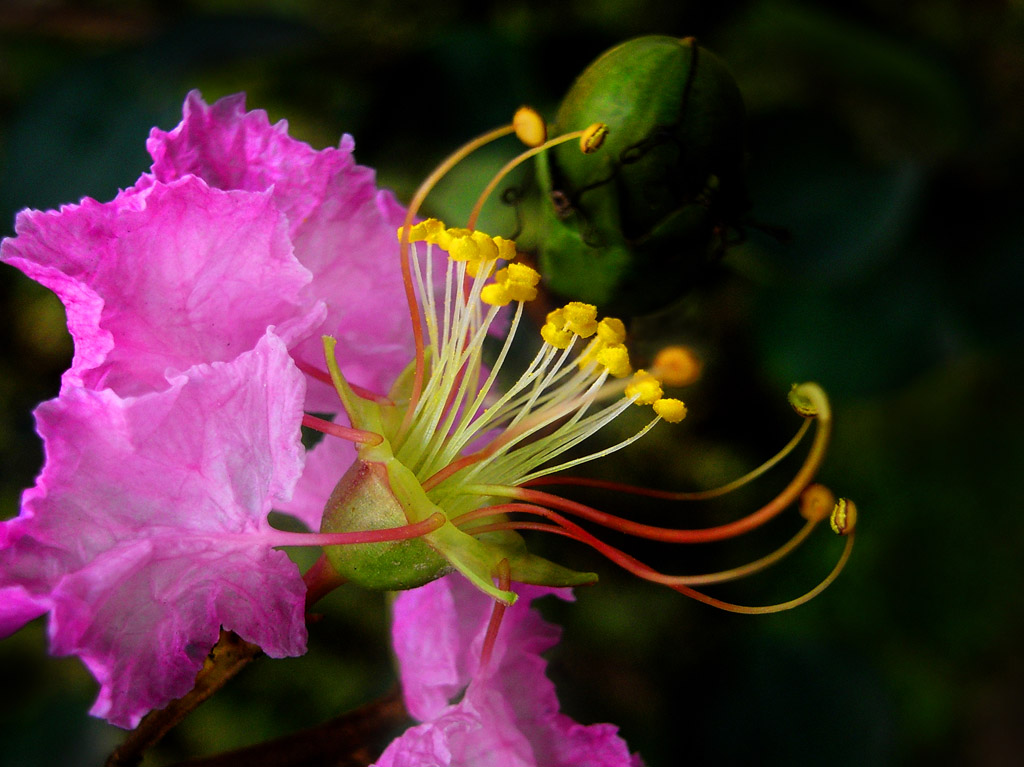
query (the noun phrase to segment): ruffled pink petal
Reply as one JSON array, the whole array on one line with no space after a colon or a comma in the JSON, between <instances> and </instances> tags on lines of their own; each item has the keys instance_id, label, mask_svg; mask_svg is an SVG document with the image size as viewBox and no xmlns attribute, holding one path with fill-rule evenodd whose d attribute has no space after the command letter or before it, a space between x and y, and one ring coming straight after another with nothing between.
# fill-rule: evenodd
<instances>
[{"instance_id":1,"label":"ruffled pink petal","mask_svg":"<svg viewBox=\"0 0 1024 767\"><path fill-rule=\"evenodd\" d=\"M271 125L264 110L245 111L244 95L235 95L207 105L195 90L186 98L183 122L169 133L154 128L146 145L154 159L151 181L168 182L193 173L217 188L268 191L287 218L296 258L314 274L305 294L308 301L326 300L329 314L319 331L338 338L337 352L344 373L353 382L383 393L411 358L413 347L399 265L396 231L405 214L389 192L377 190L374 171L356 164L352 155L354 141L346 134L337 148L317 150L288 136L286 121ZM312 411L338 412L338 399L330 386L311 380L306 407ZM324 370L323 351L317 334L292 351L297 359Z\"/></svg>"},{"instance_id":2,"label":"ruffled pink petal","mask_svg":"<svg viewBox=\"0 0 1024 767\"><path fill-rule=\"evenodd\" d=\"M0 257L55 291L67 307L68 324L77 348L72 366L64 376L64 387L110 388L123 396L166 388L167 377L199 363L229 360L254 346L270 325L289 346L310 333L324 318L323 306L303 295L312 275L294 259L285 220L268 193L228 192L211 188L199 178L187 177L169 184L156 184L145 190L125 189L113 202L102 204L90 199L49 212L25 211L17 217L17 238L4 241Z\"/></svg>"},{"instance_id":3,"label":"ruffled pink petal","mask_svg":"<svg viewBox=\"0 0 1024 767\"><path fill-rule=\"evenodd\" d=\"M0 638L5 638L19 629L33 619L47 612L51 608L52 603L49 597L33 595L30 590L22 586L0 587Z\"/></svg>"},{"instance_id":4,"label":"ruffled pink petal","mask_svg":"<svg viewBox=\"0 0 1024 767\"><path fill-rule=\"evenodd\" d=\"M51 608L50 634L53 653L80 655L102 685L94 712L121 726L133 727L146 712L187 692L223 625L277 657L305 652L304 585L297 568L282 552L274 551L260 536L272 533L266 517L273 504L288 500L304 463L299 434L305 384L281 340L268 331L254 348L230 362L196 366L172 378L164 391L124 398L110 390L69 389L37 409L38 430L46 442L47 463L35 487L25 492L22 517L3 523L5 546L0 590L22 589L26 597ZM18 617L4 608L0 624L10 626Z\"/></svg>"},{"instance_id":5,"label":"ruffled pink petal","mask_svg":"<svg viewBox=\"0 0 1024 767\"><path fill-rule=\"evenodd\" d=\"M546 664L540 654L556 643L561 632L528 606L533 599L549 594L571 599L569 590L518 585L520 600L507 610L488 667L481 670L477 661L493 603L461 577L449 576L414 591L404 592L396 599L393 631L407 705L414 717L427 720L395 740L378 761L378 767L401 767L415 765L502 767L637 767L640 758L632 756L613 725L582 726L559 712L554 686L545 674ZM449 704L464 689L464 694L458 704Z\"/></svg>"}]
</instances>

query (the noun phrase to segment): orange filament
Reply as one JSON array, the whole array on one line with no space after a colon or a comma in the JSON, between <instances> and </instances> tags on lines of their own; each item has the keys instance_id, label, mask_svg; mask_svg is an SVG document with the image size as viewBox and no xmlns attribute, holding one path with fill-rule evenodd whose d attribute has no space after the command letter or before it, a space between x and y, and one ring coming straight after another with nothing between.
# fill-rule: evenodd
<instances>
[{"instance_id":1,"label":"orange filament","mask_svg":"<svg viewBox=\"0 0 1024 767\"><path fill-rule=\"evenodd\" d=\"M770 459L757 468L745 475L722 486L702 491L681 492L660 490L593 478L551 475L524 482L523 487L542 485L570 485L600 488L653 498L682 501L709 500L729 493L750 482L768 471L789 454L800 442L809 428L812 419L806 417L798 431L786 446Z\"/></svg>"},{"instance_id":2,"label":"orange filament","mask_svg":"<svg viewBox=\"0 0 1024 767\"><path fill-rule=\"evenodd\" d=\"M415 349L415 371L409 406L399 432L403 436L411 424L412 415L421 396L425 371L423 330L409 260L411 226L419 210L427 195L447 172L475 150L514 131L514 126L510 124L484 133L461 147L446 158L421 184L414 194L407 211L401 232L400 247L400 263L411 320Z\"/></svg>"},{"instance_id":3,"label":"orange filament","mask_svg":"<svg viewBox=\"0 0 1024 767\"><path fill-rule=\"evenodd\" d=\"M460 527L464 532L474 535L492 531L511 530L533 530L561 535L590 546L627 571L646 580L664 585L694 599L730 612L746 614L764 614L788 610L803 604L818 595L833 582L848 561L852 549L854 537L852 533L848 536L844 549L832 571L815 587L799 597L779 604L763 606L744 606L726 602L694 590L691 586L722 582L739 578L765 568L779 560L806 538L817 522L808 522L798 534L780 549L748 565L717 573L693 576L671 576L660 573L622 551L602 541L558 513L537 505L526 503L511 503L479 510L464 515L459 519ZM505 521L467 527L462 527L465 522L499 513L515 511L532 513L552 520L553 524L519 521Z\"/></svg>"},{"instance_id":4,"label":"orange filament","mask_svg":"<svg viewBox=\"0 0 1024 767\"><path fill-rule=\"evenodd\" d=\"M803 465L785 489L771 501L745 517L719 526L700 529L672 529L632 522L583 504L541 491L520 487L508 487L483 485L465 488L481 495L503 497L549 506L613 529L640 537L674 543L692 543L716 541L737 536L758 527L777 515L797 499L816 473L824 456L830 431L831 419L826 407L817 417L818 425L811 449Z\"/></svg>"},{"instance_id":5,"label":"orange filament","mask_svg":"<svg viewBox=\"0 0 1024 767\"><path fill-rule=\"evenodd\" d=\"M492 192L511 171L528 159L555 146L584 136L587 131L581 130L564 134L532 147L507 162L490 181L478 197L472 209L467 222L467 228L471 230L475 228L475 224L484 204Z\"/></svg>"},{"instance_id":6,"label":"orange filament","mask_svg":"<svg viewBox=\"0 0 1024 767\"><path fill-rule=\"evenodd\" d=\"M325 434L341 438L352 442L374 446L379 445L383 442L383 437L379 434L334 423L309 414L303 414L302 425Z\"/></svg>"},{"instance_id":7,"label":"orange filament","mask_svg":"<svg viewBox=\"0 0 1024 767\"><path fill-rule=\"evenodd\" d=\"M489 664L497 638L498 633L507 605L501 601L495 600L483 643L481 654L480 668L484 669ZM504 591L508 591L511 583L510 568L508 559L502 559L497 566L496 577L498 588Z\"/></svg>"}]
</instances>

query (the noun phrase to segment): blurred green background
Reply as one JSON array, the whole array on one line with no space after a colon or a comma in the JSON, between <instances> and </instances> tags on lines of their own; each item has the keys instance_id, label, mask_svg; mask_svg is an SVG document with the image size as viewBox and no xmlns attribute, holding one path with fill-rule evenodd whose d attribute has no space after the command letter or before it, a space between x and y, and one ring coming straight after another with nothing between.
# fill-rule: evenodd
<instances>
[{"instance_id":1,"label":"blurred green background","mask_svg":"<svg viewBox=\"0 0 1024 767\"><path fill-rule=\"evenodd\" d=\"M461 141L502 122L524 101L550 115L575 76L606 47L639 34L693 35L728 62L747 100L751 219L791 233L786 244L751 226L714 275L669 310L633 324L640 355L669 340L691 343L707 362L705 378L685 393L691 416L602 468L603 474L687 489L745 472L783 444L797 425L783 398L793 380L818 379L832 395L837 435L821 478L861 508L858 542L850 567L823 596L794 612L765 617L726 615L620 573L595 555L565 542L539 541L561 560L602 573L599 587L579 590L576 604L544 606L566 629L550 665L567 713L585 722L613 721L649 764L1012 765L1024 758L1023 505L1014 484L1024 472L1020 389L1024 231L1024 4L1018 0L833 0L829 2L628 0L401 3L312 0L93 2L9 0L0 6L0 234L12 234L14 213L24 207L50 208L86 195L106 201L149 167L143 142L151 126L174 127L186 91L200 87L207 101L238 91L318 148L353 133L359 159L405 199L434 164ZM270 738L321 722L385 692L392 683L382 597L344 589L325 600L305 658L256 663L153 750L144 764L161 765ZM124 733L86 715L96 687L77 659L48 658L42 620L0 643L0 765L91 765L100 763ZM0 516L11 517L42 461L30 414L37 401L53 396L71 354L59 301L6 266L0 282ZM841 544L822 533L776 570L714 593L752 604L785 600L809 588L829 570ZM629 551L672 573L720 569L767 552L798 525L791 517L740 541L685 550L623 542ZM726 500L686 508L643 509L628 499L579 495L647 519L706 526L766 500L796 469L792 461ZM441 190L433 209L450 214L473 197L500 159L486 156Z\"/></svg>"}]
</instances>

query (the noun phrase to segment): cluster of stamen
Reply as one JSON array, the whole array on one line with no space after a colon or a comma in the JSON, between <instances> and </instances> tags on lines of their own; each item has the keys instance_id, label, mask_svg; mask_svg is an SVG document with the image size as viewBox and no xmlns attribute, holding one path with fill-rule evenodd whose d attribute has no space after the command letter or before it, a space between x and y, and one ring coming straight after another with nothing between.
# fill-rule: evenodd
<instances>
[{"instance_id":1,"label":"cluster of stamen","mask_svg":"<svg viewBox=\"0 0 1024 767\"><path fill-rule=\"evenodd\" d=\"M565 536L589 545L629 571L712 605L739 612L772 612L805 602L832 582L849 557L857 509L848 499L835 500L828 489L811 483L825 453L831 422L827 399L816 384L795 385L789 400L804 421L799 432L778 454L747 475L718 489L689 493L651 490L591 479L566 477L561 472L619 451L644 436L658 421L679 422L687 415L684 402L664 395L664 387L688 386L700 378L701 364L691 349L677 346L661 350L648 369L634 370L626 344L626 325L615 317L598 318L597 307L576 301L548 312L534 356L517 377L508 375L513 344L524 315L524 304L537 298L541 275L519 259L514 241L481 233L473 227L484 201L510 167L556 143L579 137L582 152L596 151L607 129L600 125L550 140L538 115L519 113L515 130L532 149L506 165L477 201L466 228L449 228L435 218L413 223L420 202L445 169L485 142L514 131L511 125L480 138L455 153L417 192L398 237L416 347L416 361L391 396L401 416L382 420L382 435L306 420L306 425L370 446L386 440L396 459L412 473L434 507L444 512L431 529L447 521L471 537L494 531L539 530ZM534 488L543 484L577 484L679 501L713 498L754 480L795 449L813 421L817 426L812 447L795 477L776 498L743 518L719 526L700 529L663 528L634 522ZM630 534L673 544L724 540L757 528L798 500L807 524L788 544L752 563L718 573L689 576L663 575L603 542L565 515ZM754 608L729 604L695 591L693 587L740 578L775 563L801 542L824 519L849 540L833 572L807 594L783 604ZM586 455L556 460L606 427L634 404L653 407L654 418L630 437ZM484 348L500 315L507 326L499 349L485 361ZM434 264L434 249L447 253L443 279ZM413 535L411 526L393 529L393 540ZM328 358L328 367L338 376L336 362ZM509 515L530 515L525 521Z\"/></svg>"}]
</instances>

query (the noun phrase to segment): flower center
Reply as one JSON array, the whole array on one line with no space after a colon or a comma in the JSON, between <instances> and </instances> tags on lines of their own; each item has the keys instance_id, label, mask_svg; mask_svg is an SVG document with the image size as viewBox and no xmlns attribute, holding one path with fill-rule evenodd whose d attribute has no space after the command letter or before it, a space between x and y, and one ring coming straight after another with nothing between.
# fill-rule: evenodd
<instances>
[{"instance_id":1,"label":"flower center","mask_svg":"<svg viewBox=\"0 0 1024 767\"><path fill-rule=\"evenodd\" d=\"M851 553L856 508L844 498L835 504L831 525L848 540L835 568L819 585L796 600L755 608L729 604L695 591L695 587L743 577L772 565L798 546L827 515L831 493L811 483L824 456L832 421L827 398L816 384L795 385L789 400L804 422L796 436L772 459L740 479L714 490L692 493L657 491L562 475L564 471L611 454L640 439L661 420L676 423L687 415L683 402L663 396L663 385L684 386L699 378L700 364L688 350L672 346L656 356L650 371L632 369L623 323L582 302L571 302L548 313L537 337L523 336L525 304L537 298L540 274L522 259L513 241L474 230L476 219L488 195L514 165L556 143L577 138L586 154L599 147L605 130L599 125L548 141L540 118L527 110L513 124L476 139L449 157L416 193L397 238L416 351L415 357L385 397L354 389L342 378L331 337L324 338L328 368L352 427L323 423L310 416L303 423L359 444L359 458L339 482L324 512L323 533L339 535L339 545L326 544L324 553L342 576L379 589L412 588L456 568L480 589L507 604L515 600L508 581L559 586L592 582L596 575L571 571L528 553L517 531L536 530L565 536L592 547L632 573L718 607L739 612L770 612L802 604L830 584ZM703 529L662 528L625 519L535 488L544 484L581 484L678 501L716 497L757 478L793 450L814 421L817 425L813 443L799 471L778 497L739 520ZM600 540L565 515L625 533L673 544L718 541L748 532L771 520L799 499L806 524L785 546L746 565L717 573L679 576L662 574ZM420 204L438 179L472 150L513 130L533 147L505 166L484 189L464 228L448 228L435 218L413 223ZM634 406L651 406L654 416L632 436L595 452L570 458L565 455ZM505 322L508 326L493 361L485 359L485 344ZM528 364L517 364L523 343L536 347Z\"/></svg>"},{"instance_id":2,"label":"flower center","mask_svg":"<svg viewBox=\"0 0 1024 767\"><path fill-rule=\"evenodd\" d=\"M517 485L604 456L631 444L662 419L677 423L686 413L681 401L662 397L660 382L652 375L639 370L628 384L623 380L632 373L623 323L615 318L598 319L596 307L575 301L551 312L542 328L539 349L514 382L496 391L523 318L524 304L535 299L540 275L531 267L517 261L513 242L466 229L447 229L434 218L415 225L411 231L413 274L421 301L428 343L426 361L429 373L418 402L408 404L412 411L407 430L383 435L391 442L396 457L416 475L431 499L443 506L451 519L477 507L481 502L464 491L469 484ZM605 450L559 464L551 462L606 426L633 403L654 406L655 417L635 435ZM484 343L501 315L512 314L502 347L489 371L483 360ZM443 290L431 290L436 250L447 252Z\"/></svg>"}]
</instances>

